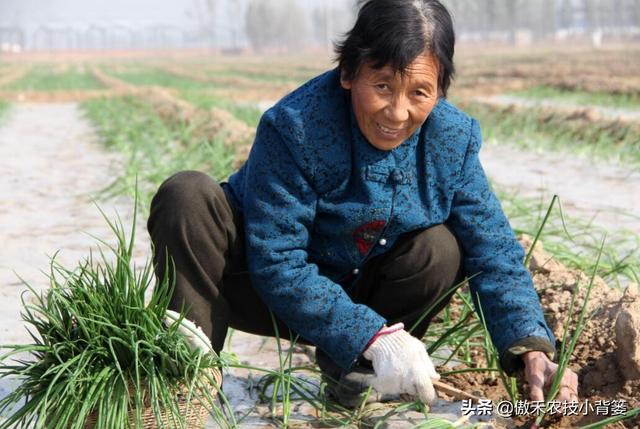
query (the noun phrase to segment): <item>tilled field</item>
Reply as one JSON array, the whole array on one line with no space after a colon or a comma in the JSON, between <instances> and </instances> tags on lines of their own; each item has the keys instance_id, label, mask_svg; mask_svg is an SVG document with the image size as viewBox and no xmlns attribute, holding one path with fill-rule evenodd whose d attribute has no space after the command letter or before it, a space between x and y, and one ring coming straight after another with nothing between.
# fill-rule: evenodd
<instances>
[{"instance_id":1,"label":"tilled field","mask_svg":"<svg viewBox=\"0 0 640 429\"><path fill-rule=\"evenodd\" d=\"M239 58L218 60L183 58L179 60L93 61L82 64L53 63L47 70L47 87L42 81L43 66L16 62L0 69L0 98L15 104L0 129L0 140L7 152L0 171L13 178L21 170L26 178L13 180L3 192L6 241L1 289L6 298L6 329L0 343L15 340L10 336L20 331L17 316L20 288L10 271L16 270L34 274L46 267L46 259L25 258L31 252L40 254L65 249L79 259L91 243L77 240L79 233L101 223L96 209L93 217L87 195L117 181L108 196L130 195L133 179L139 169L143 213L153 190L171 169L198 168L221 180L241 164L248 154L260 111L308 78L332 66L327 62L305 59L275 59L266 67L263 59ZM640 82L637 77L640 51L631 50L509 53L462 54L458 67L460 74L451 92L463 105L480 96L495 96L542 85L565 90L628 96L631 101L640 94ZM587 406L606 402L611 415L611 402L640 409L640 339L640 303L632 277L622 283L630 287L624 294L596 276L586 308L591 318L577 338L570 366L580 374L580 396ZM237 419L245 416L241 427L283 426L290 416L290 427L345 424L353 426L405 428L418 426L424 416L419 406L398 402L352 412L327 408L327 403L293 399L290 412L268 394L261 395L261 371L234 368L227 373L225 388ZM566 327L572 333L590 280L589 264L574 262L569 269L559 261L569 255L550 255L537 251L530 266L549 323L560 340ZM453 360L441 368L444 382L496 402L509 397L495 371L472 371L489 365L483 333L462 329L436 355L456 349ZM639 134L636 118L589 116L582 106L557 106L552 103L535 116L557 128L577 119L583 134L562 134L583 143L623 124L630 130L622 136L625 150L640 150L634 135ZM275 342L237 333L228 350L243 364L281 371ZM529 172L541 170L526 150L520 155L514 150L508 158L493 157L487 172L490 178L516 168ZM548 427L579 427L605 418L593 410L585 416L555 417L544 421ZM461 403L443 401L431 411L436 415L463 424L484 420L461 416ZM604 210L601 203L609 196L582 188L579 202L595 212ZM444 314L435 332L442 332L459 322L462 309L459 301ZM531 111L501 106L500 116L482 123L485 132L491 131L491 120L507 122L518 113L527 116ZM312 349L297 346L292 349L296 365L313 368ZM528 427L532 418L489 419L494 427ZM619 264L630 262L637 271L638 248L626 249ZM638 188L620 179L621 192L633 203ZM92 100L93 109L84 104L85 119L74 104L43 104L55 101L74 102ZM640 220L623 215L630 235L640 231ZM321 395L317 372L302 371L312 382L314 395ZM544 166L546 174L566 175L561 162ZM138 257L148 256L146 234L140 233ZM569 212L575 193L569 185L562 197ZM611 426L625 428L640 427L638 417ZM612 213L636 210L634 205L610 206ZM622 151L613 138L607 136L608 151ZM545 194L545 187L531 182L532 193ZM165 132L153 135L144 129L150 125ZM210 159L223 153L230 158L229 162ZM526 384L519 382L521 399L526 397ZM528 218L532 230L538 227L535 216ZM604 226L615 234L616 220ZM574 177L578 188L588 177ZM499 144L485 149L500 154ZM122 129L108 129L109 124L123 124ZM74 225L59 226L71 216ZM570 312L573 292L579 297ZM504 143L510 138L504 133L497 139ZM161 150L166 157L154 159L154 154ZM109 150L96 147L101 139ZM30 215L20 214L25 206L30 209ZM73 199L67 189L78 189ZM87 119L94 120L94 128L87 126ZM127 108L127 118L117 116ZM152 167L163 174L149 174ZM589 161L575 161L586 167ZM65 190L58 195L54 188ZM53 128L58 134L45 132Z\"/></svg>"}]
</instances>

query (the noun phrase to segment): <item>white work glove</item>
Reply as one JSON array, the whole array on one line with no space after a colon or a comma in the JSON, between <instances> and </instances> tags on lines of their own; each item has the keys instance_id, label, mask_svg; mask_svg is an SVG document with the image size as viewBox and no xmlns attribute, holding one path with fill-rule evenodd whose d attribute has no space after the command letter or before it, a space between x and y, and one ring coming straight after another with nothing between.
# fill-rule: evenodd
<instances>
[{"instance_id":1,"label":"white work glove","mask_svg":"<svg viewBox=\"0 0 640 429\"><path fill-rule=\"evenodd\" d=\"M199 351L206 354L212 352L213 350L212 346L208 338L204 333L201 328L196 325L191 321L185 318L180 323L177 330L183 335L185 336L190 347L191 351ZM180 314L171 310L166 310L164 321L165 325L169 327L176 323L180 318Z\"/></svg>"},{"instance_id":2,"label":"white work glove","mask_svg":"<svg viewBox=\"0 0 640 429\"><path fill-rule=\"evenodd\" d=\"M372 361L375 375L370 384L379 394L408 394L418 398L424 403L429 404L434 403L437 397L431 379L437 380L441 377L435 370L434 366L422 342L405 331L402 324L397 324L391 327L383 328L364 352L363 356Z\"/></svg>"}]
</instances>

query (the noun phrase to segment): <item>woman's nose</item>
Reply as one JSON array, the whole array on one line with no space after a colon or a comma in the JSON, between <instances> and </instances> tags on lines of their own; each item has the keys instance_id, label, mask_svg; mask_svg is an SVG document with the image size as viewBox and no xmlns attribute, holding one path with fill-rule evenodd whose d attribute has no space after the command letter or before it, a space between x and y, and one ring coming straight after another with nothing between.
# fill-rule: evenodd
<instances>
[{"instance_id":1,"label":"woman's nose","mask_svg":"<svg viewBox=\"0 0 640 429\"><path fill-rule=\"evenodd\" d=\"M387 118L395 123L406 122L409 118L409 107L407 97L398 96L392 98L388 104L385 109L385 113Z\"/></svg>"}]
</instances>

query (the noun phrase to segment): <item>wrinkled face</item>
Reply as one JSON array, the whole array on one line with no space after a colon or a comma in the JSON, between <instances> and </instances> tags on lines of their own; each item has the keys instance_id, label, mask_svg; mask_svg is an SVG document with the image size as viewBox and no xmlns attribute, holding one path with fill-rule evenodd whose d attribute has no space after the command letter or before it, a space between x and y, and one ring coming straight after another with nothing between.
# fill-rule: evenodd
<instances>
[{"instance_id":1,"label":"wrinkled face","mask_svg":"<svg viewBox=\"0 0 640 429\"><path fill-rule=\"evenodd\" d=\"M438 61L432 54L420 54L408 67L403 77L387 66L377 70L364 63L353 80L340 79L343 88L351 91L352 105L360 130L371 145L381 150L391 150L397 147L414 133L418 127L422 125L436 104L438 97Z\"/></svg>"}]
</instances>

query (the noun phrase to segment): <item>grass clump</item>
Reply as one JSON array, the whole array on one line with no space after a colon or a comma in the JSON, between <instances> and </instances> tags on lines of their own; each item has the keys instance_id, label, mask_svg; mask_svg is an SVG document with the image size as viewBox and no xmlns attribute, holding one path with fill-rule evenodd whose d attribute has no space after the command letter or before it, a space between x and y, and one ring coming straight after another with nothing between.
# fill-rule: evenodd
<instances>
[{"instance_id":1,"label":"grass clump","mask_svg":"<svg viewBox=\"0 0 640 429\"><path fill-rule=\"evenodd\" d=\"M635 94L614 94L603 91L599 91L593 92L589 91L565 89L546 85L540 85L524 90L510 93L510 95L518 96L536 100L556 100L562 103L584 106L598 106L615 108L640 109L640 97Z\"/></svg>"},{"instance_id":2,"label":"grass clump","mask_svg":"<svg viewBox=\"0 0 640 429\"><path fill-rule=\"evenodd\" d=\"M50 290L38 294L29 286L36 299L24 300L23 320L31 326L32 344L3 346L10 351L1 356L0 377L16 377L21 383L18 388L0 401L0 413L10 416L0 424L0 428L26 427L82 429L90 417L95 420L95 429L142 428L143 409L150 406L157 422L162 422L161 413L166 413L165 424L159 423L159 427L187 428L187 424L180 412L178 392L182 391L189 404L194 397L211 410L216 409L214 394L218 388L211 373L220 363L217 356L190 350L187 340L178 331L178 323L167 328L163 321L173 287L172 281L165 277L152 289L153 271L149 261L139 271L132 261L134 232L128 242L121 223L108 222L118 242L115 247L102 242L110 250L106 254L101 250L97 259L90 256L71 271L51 259Z\"/></svg>"},{"instance_id":3,"label":"grass clump","mask_svg":"<svg viewBox=\"0 0 640 429\"><path fill-rule=\"evenodd\" d=\"M104 87L99 81L98 82L88 70L80 66L72 66L56 69L52 66L43 66L33 67L24 77L8 84L4 88L9 90L30 91L51 91L74 90L95 90L104 89Z\"/></svg>"}]
</instances>

